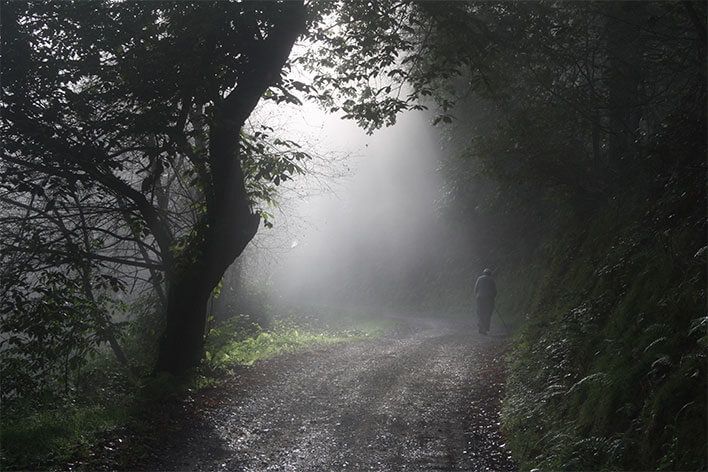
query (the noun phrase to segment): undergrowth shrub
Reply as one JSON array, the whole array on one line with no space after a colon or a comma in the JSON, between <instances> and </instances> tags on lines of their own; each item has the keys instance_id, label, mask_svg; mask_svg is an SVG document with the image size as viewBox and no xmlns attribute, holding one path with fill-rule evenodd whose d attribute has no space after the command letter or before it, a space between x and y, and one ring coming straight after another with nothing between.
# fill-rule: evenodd
<instances>
[{"instance_id":1,"label":"undergrowth shrub","mask_svg":"<svg viewBox=\"0 0 708 472\"><path fill-rule=\"evenodd\" d=\"M654 200L640 190L623 201L621 206L598 211L589 221L572 221L548 236L545 247L536 253L535 274L531 274L523 291L528 318L518 337L510 359L510 373L503 410L503 425L521 469L565 470L704 470L708 465L706 461L707 356L705 297L705 217L694 193L700 188L694 177L668 178L661 199Z\"/></svg>"}]
</instances>

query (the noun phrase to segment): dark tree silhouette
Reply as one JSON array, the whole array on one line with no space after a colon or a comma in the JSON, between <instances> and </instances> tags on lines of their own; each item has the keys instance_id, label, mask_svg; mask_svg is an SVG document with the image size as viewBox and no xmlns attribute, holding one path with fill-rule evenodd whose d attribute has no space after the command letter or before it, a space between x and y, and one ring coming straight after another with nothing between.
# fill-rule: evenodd
<instances>
[{"instance_id":1,"label":"dark tree silhouette","mask_svg":"<svg viewBox=\"0 0 708 472\"><path fill-rule=\"evenodd\" d=\"M118 218L127 213L132 222L118 235L142 247L144 241L156 248L150 256L157 259L141 264L164 272L166 283L166 326L160 345L156 370L180 374L199 363L202 350L207 299L225 271L256 233L261 218L253 209L242 164L241 137L243 124L268 88L275 87L272 96L279 100L291 99L280 76L294 43L305 27L305 10L302 2L225 2L161 3L67 2L46 4L13 2L3 4L3 185L6 190L48 195L51 202L64 201L68 191L78 186L98 200ZM188 183L196 200L191 221L178 220L176 207L165 202L163 193L167 180L191 176ZM132 263L127 259L115 258L116 263Z\"/></svg>"}]
</instances>

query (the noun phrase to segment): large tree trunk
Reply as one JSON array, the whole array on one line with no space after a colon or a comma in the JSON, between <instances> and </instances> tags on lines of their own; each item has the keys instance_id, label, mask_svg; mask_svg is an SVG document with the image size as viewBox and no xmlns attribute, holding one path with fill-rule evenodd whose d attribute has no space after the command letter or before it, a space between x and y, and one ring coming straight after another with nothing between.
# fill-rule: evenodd
<instances>
[{"instance_id":1,"label":"large tree trunk","mask_svg":"<svg viewBox=\"0 0 708 472\"><path fill-rule=\"evenodd\" d=\"M227 195L220 195L222 209L203 231L203 240L191 253L193 262L178 269L170 278L167 299L165 330L161 339L156 370L181 375L199 364L202 356L207 312L207 302L214 288L221 279L225 271L242 252L256 233L260 222L259 216L251 213L249 201L245 189L238 159L232 159L232 186L228 188Z\"/></svg>"},{"instance_id":2,"label":"large tree trunk","mask_svg":"<svg viewBox=\"0 0 708 472\"><path fill-rule=\"evenodd\" d=\"M161 339L156 370L178 375L187 371L198 364L201 358L203 347L203 339L206 316L206 305L211 289L205 284L199 281L198 271L190 271L173 281L169 287L166 310L167 314L165 330Z\"/></svg>"},{"instance_id":3,"label":"large tree trunk","mask_svg":"<svg viewBox=\"0 0 708 472\"><path fill-rule=\"evenodd\" d=\"M207 211L203 220L197 224L195 237L179 258L168 276L168 288L165 330L160 343L156 371L181 375L199 364L203 350L207 303L209 296L222 277L225 271L242 252L255 235L260 222L260 217L252 212L251 203L245 187L245 180L239 157L239 137L241 128L267 88L279 79L281 70L287 59L298 35L305 29L305 5L300 1L280 4L281 11L272 19L275 25L252 58L251 67L240 79L235 89L226 97L214 103L213 118L209 126L208 156L211 172L210 195L206 198Z\"/></svg>"}]
</instances>

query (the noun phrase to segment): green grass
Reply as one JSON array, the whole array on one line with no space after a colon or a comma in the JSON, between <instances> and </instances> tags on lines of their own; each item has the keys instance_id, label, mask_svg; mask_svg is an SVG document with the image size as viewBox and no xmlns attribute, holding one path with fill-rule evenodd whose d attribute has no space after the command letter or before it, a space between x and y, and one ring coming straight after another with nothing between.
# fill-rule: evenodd
<instances>
[{"instance_id":1,"label":"green grass","mask_svg":"<svg viewBox=\"0 0 708 472\"><path fill-rule=\"evenodd\" d=\"M333 344L363 337L358 335L349 334L337 335L322 333L314 333L291 328L291 329L269 332L261 332L255 336L240 340L232 341L213 351L206 350L206 364L213 367L236 365L251 365L257 361L270 358L280 354L291 352L311 346Z\"/></svg>"},{"instance_id":2,"label":"green grass","mask_svg":"<svg viewBox=\"0 0 708 472\"><path fill-rule=\"evenodd\" d=\"M60 409L37 412L21 418L16 418L6 422L3 420L0 445L2 450L3 470L24 469L31 465L33 468L48 463L62 463L73 457L82 457L88 455L98 433L104 433L126 423L130 416L128 404L115 403L111 405L100 405L66 406Z\"/></svg>"},{"instance_id":3,"label":"green grass","mask_svg":"<svg viewBox=\"0 0 708 472\"><path fill-rule=\"evenodd\" d=\"M287 323L279 323L271 331L261 331L257 328L245 331L249 333L244 336L244 331L235 327L233 323L228 322L211 330L207 343L205 357L205 367L213 371L217 371L236 365L251 365L257 361L319 345L330 345L348 341L360 340L378 336L395 326L395 321L371 318L366 318L347 323L340 323L329 329L317 330L311 327L299 328Z\"/></svg>"}]
</instances>

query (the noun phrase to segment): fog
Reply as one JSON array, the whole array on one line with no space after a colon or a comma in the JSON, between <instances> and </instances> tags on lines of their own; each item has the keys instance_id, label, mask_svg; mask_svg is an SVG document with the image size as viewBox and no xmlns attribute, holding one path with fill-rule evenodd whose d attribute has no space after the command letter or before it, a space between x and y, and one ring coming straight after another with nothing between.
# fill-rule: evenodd
<instances>
[{"instance_id":1,"label":"fog","mask_svg":"<svg viewBox=\"0 0 708 472\"><path fill-rule=\"evenodd\" d=\"M436 223L441 181L435 167L439 165L440 143L439 129L431 126L429 116L424 112L410 112L402 115L394 126L379 130L369 137L354 124L323 112L313 105L305 105L289 114L273 115L262 110L258 119L275 120L280 133L301 143L314 157L308 164L308 173L282 186L278 208L267 210L274 214L273 229L263 228L225 278L224 288L219 305L225 309L243 309L245 291L248 305L255 298L281 310L298 307L396 311L415 309L426 296L427 281L438 266L434 249L440 244L442 225ZM235 308L231 306L233 297L242 300Z\"/></svg>"}]
</instances>

